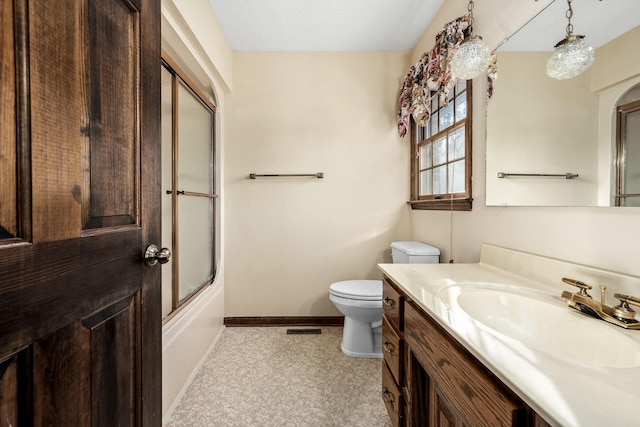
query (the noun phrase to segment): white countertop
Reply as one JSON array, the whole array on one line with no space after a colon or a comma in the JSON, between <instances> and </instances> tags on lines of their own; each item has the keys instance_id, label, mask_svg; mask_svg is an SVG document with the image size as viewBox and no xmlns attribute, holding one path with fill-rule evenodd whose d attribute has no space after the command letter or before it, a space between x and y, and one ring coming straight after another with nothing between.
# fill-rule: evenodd
<instances>
[{"instance_id":1,"label":"white countertop","mask_svg":"<svg viewBox=\"0 0 640 427\"><path fill-rule=\"evenodd\" d=\"M575 290L561 282L561 277L569 277L595 285L607 283L608 288L607 304L614 305L612 294L617 292L635 295L640 294L640 278L610 272L483 244L481 262L476 264L379 264L379 269L401 287L406 295L437 321L468 350L551 425L590 427L640 425L640 366L619 368L585 365L554 356L552 352L541 351L510 339L485 327L457 308L446 305L438 296L438 291L445 286L454 285L464 286L478 282L515 286L543 292L553 304L563 305L570 310L560 297L562 290ZM584 318L584 327L594 329L605 325L634 340L640 355L640 330L626 330L576 312L581 326ZM592 296L600 298L595 286ZM598 346L598 341L594 338L593 346Z\"/></svg>"}]
</instances>

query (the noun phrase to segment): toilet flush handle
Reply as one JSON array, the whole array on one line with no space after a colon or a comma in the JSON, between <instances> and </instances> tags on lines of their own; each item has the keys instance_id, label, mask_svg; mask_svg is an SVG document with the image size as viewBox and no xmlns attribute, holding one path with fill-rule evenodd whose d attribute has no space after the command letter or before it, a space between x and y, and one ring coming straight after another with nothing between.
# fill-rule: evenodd
<instances>
[{"instance_id":1,"label":"toilet flush handle","mask_svg":"<svg viewBox=\"0 0 640 427\"><path fill-rule=\"evenodd\" d=\"M395 300L394 300L388 297L390 296L385 296L384 300L383 298L383 303L393 309L395 306Z\"/></svg>"}]
</instances>

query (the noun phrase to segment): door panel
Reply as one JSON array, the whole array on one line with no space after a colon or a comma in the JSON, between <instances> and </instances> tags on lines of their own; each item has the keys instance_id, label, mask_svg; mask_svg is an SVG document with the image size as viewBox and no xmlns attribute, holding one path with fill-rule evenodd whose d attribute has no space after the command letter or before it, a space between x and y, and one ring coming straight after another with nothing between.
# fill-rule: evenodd
<instances>
[{"instance_id":1,"label":"door panel","mask_svg":"<svg viewBox=\"0 0 640 427\"><path fill-rule=\"evenodd\" d=\"M135 341L136 332L135 323L135 302L133 298L128 298L83 321L90 339L92 395L101 395L101 399L93 399L92 412L93 426L106 426L135 425L135 350L133 345Z\"/></svg>"},{"instance_id":2,"label":"door panel","mask_svg":"<svg viewBox=\"0 0 640 427\"><path fill-rule=\"evenodd\" d=\"M90 124L89 130L91 173L89 177L90 187L87 192L92 197L87 209L89 216L84 228L98 228L137 223L137 178L139 174L139 164L137 160L138 133L137 128L137 78L139 70L139 55L138 14L120 0L90 1L88 17L89 26L87 30L91 46L102 46L109 45L111 49L89 49L89 80L91 84ZM104 144L111 140L114 144ZM120 173L114 174L114 169Z\"/></svg>"},{"instance_id":3,"label":"door panel","mask_svg":"<svg viewBox=\"0 0 640 427\"><path fill-rule=\"evenodd\" d=\"M43 0L33 0L28 3L28 45L24 47L29 53L30 116L31 140L23 143L31 143L32 159L32 191L33 243L79 237L82 228L81 205L83 166L83 148L89 138L80 131L88 125L87 80L85 76L85 59L82 54L84 36L82 22L86 20L83 1L66 1L62 8L60 3Z\"/></svg>"},{"instance_id":4,"label":"door panel","mask_svg":"<svg viewBox=\"0 0 640 427\"><path fill-rule=\"evenodd\" d=\"M91 356L87 351L87 340L80 326L80 322L76 321L45 336L32 344L28 350L30 354L29 363L24 368L26 372L33 373L33 384L24 384L25 388L30 388L34 396L33 407L33 425L38 426L86 426L90 424L91 384L89 373ZM22 412L19 425L28 425L29 414ZM28 396L21 395L21 408L27 407L29 400ZM28 377L22 380L28 383Z\"/></svg>"},{"instance_id":5,"label":"door panel","mask_svg":"<svg viewBox=\"0 0 640 427\"><path fill-rule=\"evenodd\" d=\"M18 380L17 375L18 371L17 364L17 356L13 356L4 362L0 364L0 419L8 425L17 425L18 419Z\"/></svg>"},{"instance_id":6,"label":"door panel","mask_svg":"<svg viewBox=\"0 0 640 427\"><path fill-rule=\"evenodd\" d=\"M2 126L0 126L0 186L1 190L0 195L0 240L18 236L17 207L17 183L16 179L17 167L17 150L16 115L15 66L16 62L15 58L14 17L13 1L3 1L0 5L0 73L0 115L2 119Z\"/></svg>"},{"instance_id":7,"label":"door panel","mask_svg":"<svg viewBox=\"0 0 640 427\"><path fill-rule=\"evenodd\" d=\"M0 419L13 425L98 426L161 425L161 357L160 268L145 267L141 256L149 243L160 243L160 0L0 0L0 101L0 227Z\"/></svg>"}]
</instances>

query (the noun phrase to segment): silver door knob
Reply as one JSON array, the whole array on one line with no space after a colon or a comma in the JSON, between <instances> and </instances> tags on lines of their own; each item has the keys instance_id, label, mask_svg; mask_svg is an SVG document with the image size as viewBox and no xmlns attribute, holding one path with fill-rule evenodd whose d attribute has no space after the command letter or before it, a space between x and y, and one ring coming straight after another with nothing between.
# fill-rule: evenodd
<instances>
[{"instance_id":1,"label":"silver door knob","mask_svg":"<svg viewBox=\"0 0 640 427\"><path fill-rule=\"evenodd\" d=\"M170 260L171 256L171 251L167 248L163 248L159 249L155 244L150 244L146 249L144 254L145 264L149 266L155 265L159 262L161 264L165 264Z\"/></svg>"}]
</instances>

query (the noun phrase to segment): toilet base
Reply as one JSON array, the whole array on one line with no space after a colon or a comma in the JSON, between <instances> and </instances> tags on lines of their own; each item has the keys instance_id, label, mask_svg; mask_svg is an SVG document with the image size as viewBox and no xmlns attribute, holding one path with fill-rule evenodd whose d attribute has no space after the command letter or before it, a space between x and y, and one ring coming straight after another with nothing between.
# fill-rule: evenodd
<instances>
[{"instance_id":1,"label":"toilet base","mask_svg":"<svg viewBox=\"0 0 640 427\"><path fill-rule=\"evenodd\" d=\"M352 352L345 348L343 344L341 344L341 351L345 354L351 357L366 358L379 358L379 359L383 358L383 355L381 349L379 352L367 353L360 353Z\"/></svg>"},{"instance_id":2,"label":"toilet base","mask_svg":"<svg viewBox=\"0 0 640 427\"><path fill-rule=\"evenodd\" d=\"M369 358L383 358L381 340L381 326L376 325L373 328L371 323L358 321L345 316L343 332L343 339L341 345L341 351L345 354L352 357Z\"/></svg>"}]
</instances>

